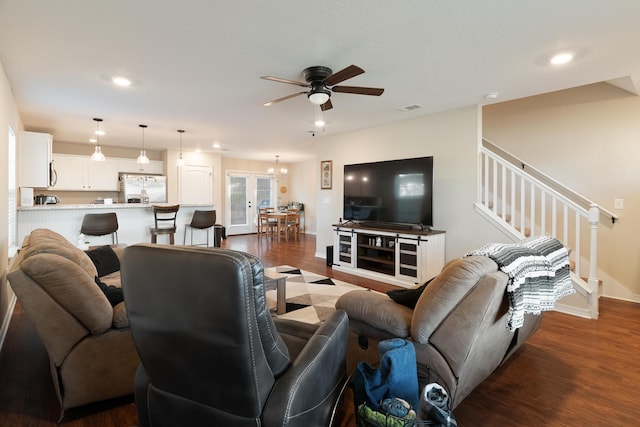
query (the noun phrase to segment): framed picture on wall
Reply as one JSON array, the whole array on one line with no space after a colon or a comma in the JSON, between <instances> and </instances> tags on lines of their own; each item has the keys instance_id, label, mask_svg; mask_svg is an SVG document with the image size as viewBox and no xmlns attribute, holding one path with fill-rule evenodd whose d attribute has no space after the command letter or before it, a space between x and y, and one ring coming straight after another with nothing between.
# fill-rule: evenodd
<instances>
[{"instance_id":1,"label":"framed picture on wall","mask_svg":"<svg viewBox=\"0 0 640 427\"><path fill-rule=\"evenodd\" d=\"M321 189L332 189L332 161L330 160L320 161L321 179Z\"/></svg>"}]
</instances>

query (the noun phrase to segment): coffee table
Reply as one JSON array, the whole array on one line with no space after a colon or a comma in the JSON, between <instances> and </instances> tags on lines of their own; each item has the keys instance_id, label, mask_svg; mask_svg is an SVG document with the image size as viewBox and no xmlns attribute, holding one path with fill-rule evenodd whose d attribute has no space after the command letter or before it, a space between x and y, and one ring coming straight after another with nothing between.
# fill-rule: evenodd
<instances>
[{"instance_id":1,"label":"coffee table","mask_svg":"<svg viewBox=\"0 0 640 427\"><path fill-rule=\"evenodd\" d=\"M282 274L276 273L271 273L268 275L265 274L264 279L264 287L265 291L268 290L275 289L277 298L276 311L277 314L282 314L286 313L286 280L287 276Z\"/></svg>"}]
</instances>

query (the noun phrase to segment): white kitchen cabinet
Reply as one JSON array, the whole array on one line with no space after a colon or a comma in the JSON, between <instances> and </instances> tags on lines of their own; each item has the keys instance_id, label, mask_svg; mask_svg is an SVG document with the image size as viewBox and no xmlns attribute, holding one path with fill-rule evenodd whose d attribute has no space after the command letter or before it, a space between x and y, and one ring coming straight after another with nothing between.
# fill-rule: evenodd
<instances>
[{"instance_id":1,"label":"white kitchen cabinet","mask_svg":"<svg viewBox=\"0 0 640 427\"><path fill-rule=\"evenodd\" d=\"M121 172L132 173L153 174L157 174L162 175L164 171L163 170L163 162L151 160L149 164L138 164L136 159L127 159L119 158L118 161L118 171Z\"/></svg>"},{"instance_id":2,"label":"white kitchen cabinet","mask_svg":"<svg viewBox=\"0 0 640 427\"><path fill-rule=\"evenodd\" d=\"M52 136L46 133L30 132L24 132L19 133L18 146L19 177L18 182L20 187L47 188L50 186L50 165L52 157Z\"/></svg>"},{"instance_id":3,"label":"white kitchen cabinet","mask_svg":"<svg viewBox=\"0 0 640 427\"><path fill-rule=\"evenodd\" d=\"M51 189L61 191L118 191L118 159L108 159L103 162L91 161L88 156L81 156L61 154L54 154L53 159L57 174L57 184Z\"/></svg>"}]
</instances>

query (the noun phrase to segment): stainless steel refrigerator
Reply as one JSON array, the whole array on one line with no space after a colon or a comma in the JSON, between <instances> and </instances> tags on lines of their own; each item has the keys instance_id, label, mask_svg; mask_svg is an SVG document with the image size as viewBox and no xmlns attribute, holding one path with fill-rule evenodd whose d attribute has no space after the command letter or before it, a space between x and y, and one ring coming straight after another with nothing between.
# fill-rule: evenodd
<instances>
[{"instance_id":1,"label":"stainless steel refrigerator","mask_svg":"<svg viewBox=\"0 0 640 427\"><path fill-rule=\"evenodd\" d=\"M166 176L156 175L130 174L119 174L119 203L166 203L167 199L167 187Z\"/></svg>"}]
</instances>

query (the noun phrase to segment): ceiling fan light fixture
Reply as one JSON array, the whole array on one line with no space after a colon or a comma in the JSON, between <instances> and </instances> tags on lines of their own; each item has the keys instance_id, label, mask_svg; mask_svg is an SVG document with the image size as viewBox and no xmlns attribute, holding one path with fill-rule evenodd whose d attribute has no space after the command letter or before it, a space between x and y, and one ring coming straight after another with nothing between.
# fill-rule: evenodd
<instances>
[{"instance_id":1,"label":"ceiling fan light fixture","mask_svg":"<svg viewBox=\"0 0 640 427\"><path fill-rule=\"evenodd\" d=\"M330 96L328 92L323 90L320 90L316 91L312 91L308 94L308 98L311 103L315 105L321 105L325 103L329 100Z\"/></svg>"}]
</instances>

